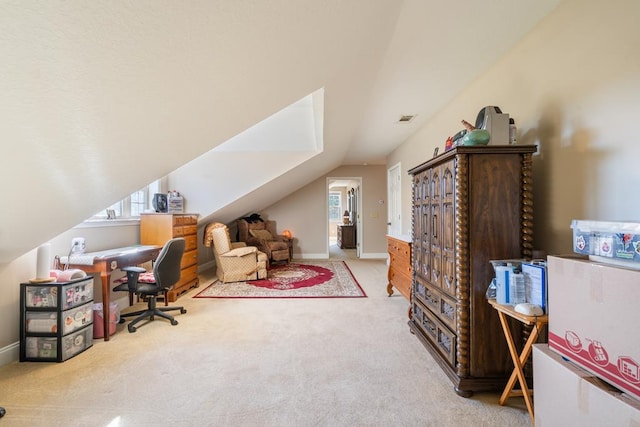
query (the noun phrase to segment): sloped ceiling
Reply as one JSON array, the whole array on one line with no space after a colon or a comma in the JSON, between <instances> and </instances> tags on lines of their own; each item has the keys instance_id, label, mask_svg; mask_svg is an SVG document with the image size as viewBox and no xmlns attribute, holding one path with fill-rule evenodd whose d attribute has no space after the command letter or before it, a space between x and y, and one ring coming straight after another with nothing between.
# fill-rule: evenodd
<instances>
[{"instance_id":1,"label":"sloped ceiling","mask_svg":"<svg viewBox=\"0 0 640 427\"><path fill-rule=\"evenodd\" d=\"M323 153L264 185L260 196L273 201L342 164L383 163L385 155L414 132L557 5L558 0L462 0L447 2L432 0L276 0L200 1L146 0L47 1L25 0L0 2L0 136L3 140L0 167L5 205L0 223L0 262L6 262L34 248L150 182L173 171L262 120L319 89L324 88ZM401 114L418 114L408 126L395 124Z\"/></svg>"}]
</instances>

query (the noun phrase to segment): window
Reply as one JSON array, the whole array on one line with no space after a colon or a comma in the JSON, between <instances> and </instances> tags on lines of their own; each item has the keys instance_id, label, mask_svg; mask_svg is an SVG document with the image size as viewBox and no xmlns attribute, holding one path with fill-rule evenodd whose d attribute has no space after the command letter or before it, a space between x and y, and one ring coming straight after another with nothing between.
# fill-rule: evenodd
<instances>
[{"instance_id":1,"label":"window","mask_svg":"<svg viewBox=\"0 0 640 427\"><path fill-rule=\"evenodd\" d=\"M341 221L342 219L341 192L329 192L329 221Z\"/></svg>"},{"instance_id":2,"label":"window","mask_svg":"<svg viewBox=\"0 0 640 427\"><path fill-rule=\"evenodd\" d=\"M114 210L116 219L122 219L139 218L140 214L146 210L152 208L152 198L155 193L161 192L161 180L158 180L145 187L133 193L124 199L95 214L95 215L88 219L88 221L100 220L107 220L107 210L110 209Z\"/></svg>"}]
</instances>

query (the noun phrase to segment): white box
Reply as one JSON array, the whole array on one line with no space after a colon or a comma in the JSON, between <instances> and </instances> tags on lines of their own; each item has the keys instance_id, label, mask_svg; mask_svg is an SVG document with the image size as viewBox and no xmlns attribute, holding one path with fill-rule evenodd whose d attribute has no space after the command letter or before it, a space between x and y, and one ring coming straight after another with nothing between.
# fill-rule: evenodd
<instances>
[{"instance_id":1,"label":"white box","mask_svg":"<svg viewBox=\"0 0 640 427\"><path fill-rule=\"evenodd\" d=\"M640 323L640 271L633 269L591 261L582 257L563 257L549 256L547 265L548 275L549 329L549 347L600 378L640 399L640 335L637 330Z\"/></svg>"},{"instance_id":2,"label":"white box","mask_svg":"<svg viewBox=\"0 0 640 427\"><path fill-rule=\"evenodd\" d=\"M633 426L640 425L640 402L617 391L585 370L566 360L550 350L546 344L535 344L533 350L534 402L535 425L539 427L559 426L563 427L574 426Z\"/></svg>"}]
</instances>

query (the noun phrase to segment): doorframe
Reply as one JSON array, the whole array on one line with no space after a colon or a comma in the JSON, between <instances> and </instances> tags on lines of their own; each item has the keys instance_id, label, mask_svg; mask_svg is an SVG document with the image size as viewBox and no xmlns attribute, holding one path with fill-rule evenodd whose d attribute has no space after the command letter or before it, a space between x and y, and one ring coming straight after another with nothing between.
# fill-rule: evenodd
<instances>
[{"instance_id":1,"label":"doorframe","mask_svg":"<svg viewBox=\"0 0 640 427\"><path fill-rule=\"evenodd\" d=\"M394 235L398 236L402 235L402 211L401 207L402 199L402 173L401 162L399 162L387 169L387 193L388 201L387 216L388 220L387 227L387 231L389 235ZM391 172L397 170L397 174L398 180L396 189L393 192L393 184L391 181ZM397 221L398 223L396 227L393 226L393 214L392 209L394 209L398 212L394 212L398 215Z\"/></svg>"},{"instance_id":2,"label":"doorframe","mask_svg":"<svg viewBox=\"0 0 640 427\"><path fill-rule=\"evenodd\" d=\"M361 176L357 177L349 176L346 177L342 176L331 176L326 178L325 211L325 250L328 258L330 255L330 251L329 249L330 245L329 214L329 198L330 186L333 181L342 180L349 180L357 182L358 192L359 194L357 198L357 216L355 221L356 229L356 257L360 258L363 239L362 226L362 222L363 214L362 210L363 180Z\"/></svg>"}]
</instances>

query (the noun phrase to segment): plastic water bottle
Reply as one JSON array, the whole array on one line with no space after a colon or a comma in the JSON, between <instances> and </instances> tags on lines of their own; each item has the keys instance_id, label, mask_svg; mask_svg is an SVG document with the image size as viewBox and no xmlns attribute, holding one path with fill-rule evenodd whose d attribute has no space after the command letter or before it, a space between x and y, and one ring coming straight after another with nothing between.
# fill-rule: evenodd
<instances>
[{"instance_id":1,"label":"plastic water bottle","mask_svg":"<svg viewBox=\"0 0 640 427\"><path fill-rule=\"evenodd\" d=\"M512 144L516 144L516 140L517 128L515 124L514 118L510 118L509 121L509 143Z\"/></svg>"}]
</instances>

